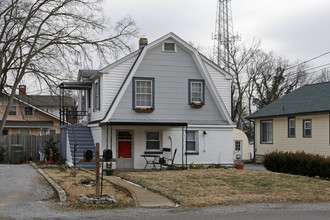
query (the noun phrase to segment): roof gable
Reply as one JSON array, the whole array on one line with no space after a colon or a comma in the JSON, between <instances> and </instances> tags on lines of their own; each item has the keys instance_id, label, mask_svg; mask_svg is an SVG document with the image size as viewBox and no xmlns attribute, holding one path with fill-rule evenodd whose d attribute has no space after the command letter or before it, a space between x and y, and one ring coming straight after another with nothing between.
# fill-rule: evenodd
<instances>
[{"instance_id":1,"label":"roof gable","mask_svg":"<svg viewBox=\"0 0 330 220\"><path fill-rule=\"evenodd\" d=\"M209 89L212 97L216 104L220 113L227 122L232 125L235 124L231 120L230 114L227 110L224 103L221 98L210 76L207 71L203 60L207 59L201 57L199 52L194 48L186 42L174 34L170 33L145 46L140 53L130 72L128 73L127 80L125 80L123 85L120 90L117 97L114 101L109 110L105 116L102 120L102 124L106 122L111 118L115 111L120 101L128 87L132 79L139 67L142 61L146 55L148 51L158 46L164 42L169 39L174 41L181 47L191 54L196 65L205 81L206 85Z\"/></svg>"},{"instance_id":2,"label":"roof gable","mask_svg":"<svg viewBox=\"0 0 330 220\"><path fill-rule=\"evenodd\" d=\"M330 82L326 82L328 83L323 83L306 85L290 93L275 101L254 113L247 117L247 119L263 118L267 117L282 116L292 115L307 114L312 114L319 113L330 112Z\"/></svg>"}]
</instances>

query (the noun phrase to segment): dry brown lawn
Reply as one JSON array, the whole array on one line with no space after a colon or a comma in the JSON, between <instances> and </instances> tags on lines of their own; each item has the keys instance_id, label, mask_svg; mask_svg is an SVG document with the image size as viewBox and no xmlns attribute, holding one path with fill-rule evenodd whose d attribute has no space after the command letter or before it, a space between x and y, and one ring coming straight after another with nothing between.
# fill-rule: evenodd
<instances>
[{"instance_id":1,"label":"dry brown lawn","mask_svg":"<svg viewBox=\"0 0 330 220\"><path fill-rule=\"evenodd\" d=\"M223 205L237 205L253 203L311 202L330 202L330 181L313 178L283 174L261 171L240 170L226 169L201 169L202 170L166 171L142 172L125 172L116 174L123 178L136 183L168 197L184 207L197 207Z\"/></svg>"},{"instance_id":2,"label":"dry brown lawn","mask_svg":"<svg viewBox=\"0 0 330 220\"><path fill-rule=\"evenodd\" d=\"M103 181L103 194L108 194L106 195L112 196L117 200L118 204L104 205L93 205L82 203L78 200L78 196L82 194L95 194L95 186L91 187L82 186L75 183L80 180L84 180L88 179L95 180L95 176L83 170L77 170L75 178L72 174L72 170L68 169L64 171L57 169L43 169L46 173L66 191L67 196L67 200L66 204L68 208L77 209L93 209L112 208L116 208L135 207L134 200L128 195L122 191L114 187L115 186L106 180Z\"/></svg>"}]
</instances>

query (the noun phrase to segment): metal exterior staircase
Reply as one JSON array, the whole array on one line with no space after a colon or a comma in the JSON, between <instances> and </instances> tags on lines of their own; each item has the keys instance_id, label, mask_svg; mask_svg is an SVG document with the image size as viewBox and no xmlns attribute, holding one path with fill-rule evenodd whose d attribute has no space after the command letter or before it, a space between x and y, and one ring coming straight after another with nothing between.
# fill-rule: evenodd
<instances>
[{"instance_id":1,"label":"metal exterior staircase","mask_svg":"<svg viewBox=\"0 0 330 220\"><path fill-rule=\"evenodd\" d=\"M68 134L69 141L72 160L76 167L80 167L88 169L95 169L95 163L78 163L78 160L83 158L84 156L84 151L88 149L93 151L93 155L95 158L95 146L92 133L89 127L80 125L77 125L73 126L68 126L67 130ZM76 147L76 152L75 150Z\"/></svg>"}]
</instances>

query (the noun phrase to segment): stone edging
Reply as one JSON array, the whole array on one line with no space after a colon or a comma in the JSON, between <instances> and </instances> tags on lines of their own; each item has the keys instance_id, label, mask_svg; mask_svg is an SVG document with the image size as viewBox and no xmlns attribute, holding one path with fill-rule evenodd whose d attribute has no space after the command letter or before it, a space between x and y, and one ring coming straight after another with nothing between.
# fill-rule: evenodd
<instances>
[{"instance_id":1,"label":"stone edging","mask_svg":"<svg viewBox=\"0 0 330 220\"><path fill-rule=\"evenodd\" d=\"M65 202L67 198L66 195L65 191L54 181L42 170L38 168L38 167L35 163L31 162L30 161L30 165L34 167L45 179L49 182L56 192L61 202Z\"/></svg>"}]
</instances>

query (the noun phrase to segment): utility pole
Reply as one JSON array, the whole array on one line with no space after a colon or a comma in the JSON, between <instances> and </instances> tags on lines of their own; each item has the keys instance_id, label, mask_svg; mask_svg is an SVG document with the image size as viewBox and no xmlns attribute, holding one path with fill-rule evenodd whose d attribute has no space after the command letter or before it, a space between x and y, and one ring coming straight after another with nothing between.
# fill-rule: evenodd
<instances>
[{"instance_id":1,"label":"utility pole","mask_svg":"<svg viewBox=\"0 0 330 220\"><path fill-rule=\"evenodd\" d=\"M232 46L239 36L234 36L233 31L232 15L231 6L231 0L218 0L217 7L216 22L214 40L214 59L220 67L222 67L229 72L230 53Z\"/></svg>"}]
</instances>

